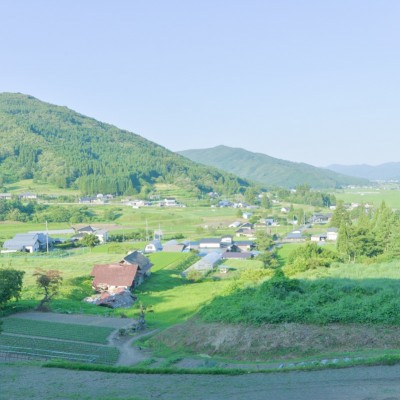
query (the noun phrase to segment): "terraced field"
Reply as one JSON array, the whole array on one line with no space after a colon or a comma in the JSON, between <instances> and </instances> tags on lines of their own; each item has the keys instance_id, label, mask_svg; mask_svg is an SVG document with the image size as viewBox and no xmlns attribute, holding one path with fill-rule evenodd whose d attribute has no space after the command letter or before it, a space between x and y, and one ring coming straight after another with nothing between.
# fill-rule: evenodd
<instances>
[{"instance_id":1,"label":"terraced field","mask_svg":"<svg viewBox=\"0 0 400 400\"><path fill-rule=\"evenodd\" d=\"M8 318L4 320L3 326L3 330L5 333L16 334L20 334L50 338L69 340L92 343L107 344L107 338L115 329L104 327L93 327L81 325L75 325L60 323L40 321L16 318Z\"/></svg>"},{"instance_id":2,"label":"terraced field","mask_svg":"<svg viewBox=\"0 0 400 400\"><path fill-rule=\"evenodd\" d=\"M3 332L0 336L0 354L3 358L44 359L60 359L72 361L114 365L117 361L119 356L119 352L117 348L107 344L107 338L114 330L113 328L101 327L98 326L94 327L74 324L70 324L14 318L5 318L3 326Z\"/></svg>"}]
</instances>

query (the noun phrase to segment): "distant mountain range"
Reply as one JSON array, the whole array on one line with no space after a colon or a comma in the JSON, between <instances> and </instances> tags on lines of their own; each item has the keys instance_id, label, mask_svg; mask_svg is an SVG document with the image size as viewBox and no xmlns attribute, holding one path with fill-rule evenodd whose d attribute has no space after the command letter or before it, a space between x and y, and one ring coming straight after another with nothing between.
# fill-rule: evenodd
<instances>
[{"instance_id":1,"label":"distant mountain range","mask_svg":"<svg viewBox=\"0 0 400 400\"><path fill-rule=\"evenodd\" d=\"M364 185L369 183L367 179L352 177L326 169L317 167L303 163L297 163L274 158L264 154L251 152L240 148L233 148L221 145L213 148L180 151L179 153L193 161L218 168L249 180L270 186L276 186L288 188L292 188L302 184L307 184L316 189L341 187L348 185Z\"/></svg>"},{"instance_id":2,"label":"distant mountain range","mask_svg":"<svg viewBox=\"0 0 400 400\"><path fill-rule=\"evenodd\" d=\"M198 164L138 135L98 121L66 108L46 103L28 95L9 93L0 93L0 188L5 184L22 179L32 179L42 182L51 182L62 188L79 188L83 194L109 193L132 194L151 191L156 183L173 183L192 193L215 191L223 193L237 193L241 188L249 186L248 182L231 174L206 166Z\"/></svg>"},{"instance_id":3,"label":"distant mountain range","mask_svg":"<svg viewBox=\"0 0 400 400\"><path fill-rule=\"evenodd\" d=\"M330 170L340 173L371 180L382 180L386 181L391 180L400 180L400 162L389 162L391 163L386 163L376 166L364 165L338 165L336 164L326 167Z\"/></svg>"}]
</instances>

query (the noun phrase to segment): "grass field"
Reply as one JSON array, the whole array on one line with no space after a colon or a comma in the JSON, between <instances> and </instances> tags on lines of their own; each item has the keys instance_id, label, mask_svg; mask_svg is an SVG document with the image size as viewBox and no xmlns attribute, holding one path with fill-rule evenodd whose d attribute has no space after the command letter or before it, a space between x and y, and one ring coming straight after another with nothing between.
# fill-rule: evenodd
<instances>
[{"instance_id":1,"label":"grass field","mask_svg":"<svg viewBox=\"0 0 400 400\"><path fill-rule=\"evenodd\" d=\"M349 189L339 190L334 193L338 200L342 200L346 203L365 203L372 204L377 207L384 201L387 206L394 208L400 209L400 191L396 189L397 190L391 190L379 188L369 188L363 189L358 188L356 189Z\"/></svg>"},{"instance_id":2,"label":"grass field","mask_svg":"<svg viewBox=\"0 0 400 400\"><path fill-rule=\"evenodd\" d=\"M134 250L131 246L125 244L110 244L90 250L78 249L69 253L67 257L55 258L51 255L0 255L0 267L8 267L25 270L24 283L21 299L18 303L12 303L9 308L15 311L34 308L42 296L37 290L33 274L36 268L51 269L58 269L62 271L64 279L60 294L52 302L51 307L54 312L72 312L105 315L117 315L122 313L130 317L138 316L140 302L148 308L146 319L151 327L165 327L183 321L197 312L202 305L210 301L227 286L228 281L214 277L192 284L180 276L181 271L188 267L187 263L189 258L195 260L192 253L156 253L149 256L153 264L151 277L135 290L138 300L134 307L129 309L111 310L103 307L99 307L82 302L83 298L92 294L90 273L94 264L101 264L120 261L126 253L127 249Z\"/></svg>"},{"instance_id":3,"label":"grass field","mask_svg":"<svg viewBox=\"0 0 400 400\"><path fill-rule=\"evenodd\" d=\"M196 283L190 283L180 276L182 269L180 266L191 254L173 253L159 253L151 256L152 263L155 263L154 272L149 280L137 288L136 292L140 301L146 306L148 311L146 317L147 322L151 326L163 328L183 321L192 316L205 304L226 288L227 283L222 280L207 280Z\"/></svg>"},{"instance_id":4,"label":"grass field","mask_svg":"<svg viewBox=\"0 0 400 400\"><path fill-rule=\"evenodd\" d=\"M26 180L22 180L12 184L7 185L7 192L14 194L19 194L25 192L32 192L38 195L56 195L75 196L79 196L80 194L79 190L67 189L61 189L54 185L47 183L34 183L32 179L28 179Z\"/></svg>"}]
</instances>

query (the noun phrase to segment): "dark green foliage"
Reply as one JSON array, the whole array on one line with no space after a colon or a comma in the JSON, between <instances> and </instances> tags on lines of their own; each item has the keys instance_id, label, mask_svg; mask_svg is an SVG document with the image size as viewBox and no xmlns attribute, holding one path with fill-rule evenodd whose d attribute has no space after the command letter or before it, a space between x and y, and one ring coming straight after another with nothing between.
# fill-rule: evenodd
<instances>
[{"instance_id":1,"label":"dark green foliage","mask_svg":"<svg viewBox=\"0 0 400 400\"><path fill-rule=\"evenodd\" d=\"M62 188L78 186L83 194L109 193L114 194L135 194L148 192L156 182L175 183L194 193L210 191L217 191L221 193L236 193L241 191L248 183L230 174L196 164L183 157L176 154L137 135L97 121L65 108L44 103L30 96L19 94L2 93L0 97L0 138L2 145L0 151L0 175L4 183L30 178L40 181L53 183Z\"/></svg>"},{"instance_id":2,"label":"dark green foliage","mask_svg":"<svg viewBox=\"0 0 400 400\"><path fill-rule=\"evenodd\" d=\"M331 221L330 225L333 227L337 227L338 228L343 224L350 224L351 222L350 214L348 213L346 209L343 201L338 201L336 204L336 208L334 211Z\"/></svg>"},{"instance_id":3,"label":"dark green foliage","mask_svg":"<svg viewBox=\"0 0 400 400\"><path fill-rule=\"evenodd\" d=\"M67 362L60 362L47 362L42 366L46 368L61 368L82 371L97 371L113 373L150 374L169 374L192 375L242 375L251 372L240 368L235 369L231 368L193 368L161 367L137 367L133 366L129 367L121 366L110 366L94 364L86 364Z\"/></svg>"},{"instance_id":4,"label":"dark green foliage","mask_svg":"<svg viewBox=\"0 0 400 400\"><path fill-rule=\"evenodd\" d=\"M285 272L289 275L291 275L320 267L328 267L334 262L339 260L338 254L322 246L319 246L315 243L307 243L305 246L299 247L290 254L288 258L287 264L284 268Z\"/></svg>"},{"instance_id":5,"label":"dark green foliage","mask_svg":"<svg viewBox=\"0 0 400 400\"><path fill-rule=\"evenodd\" d=\"M126 240L144 241L146 238L146 232L143 228L139 230L122 234L113 234L109 235L109 237L108 241L111 242L122 242Z\"/></svg>"},{"instance_id":6,"label":"dark green foliage","mask_svg":"<svg viewBox=\"0 0 400 400\"><path fill-rule=\"evenodd\" d=\"M4 307L6 303L13 299L18 300L22 289L23 277L26 272L18 270L10 269L0 269L0 308Z\"/></svg>"},{"instance_id":7,"label":"dark green foliage","mask_svg":"<svg viewBox=\"0 0 400 400\"><path fill-rule=\"evenodd\" d=\"M46 222L67 222L76 223L89 222L93 221L93 214L87 206L67 207L49 205L45 205L34 202L23 203L19 200L11 200L9 201L0 201L0 221L8 220L13 221L28 222L30 221L42 223Z\"/></svg>"},{"instance_id":8,"label":"dark green foliage","mask_svg":"<svg viewBox=\"0 0 400 400\"><path fill-rule=\"evenodd\" d=\"M350 218L350 213L346 211L342 205L339 212L335 213L336 218L335 223L341 223L338 236L337 247L339 253L345 258L351 261L361 260L364 258L372 258L383 254L390 258L399 255L398 241L400 229L400 217L398 213L391 210L386 207L385 203L382 203L380 208L371 213L366 211L363 205L358 208L357 213L353 214L353 219Z\"/></svg>"},{"instance_id":9,"label":"dark green foliage","mask_svg":"<svg viewBox=\"0 0 400 400\"><path fill-rule=\"evenodd\" d=\"M297 186L295 192L290 191L286 189L279 189L277 192L277 196L282 200L293 203L298 204L304 204L311 205L317 207L329 207L336 203L336 199L334 195L312 190L310 186L306 184ZM296 213L292 208L291 212L298 218L294 218L299 220L297 211ZM303 223L300 216L300 222Z\"/></svg>"},{"instance_id":10,"label":"dark green foliage","mask_svg":"<svg viewBox=\"0 0 400 400\"><path fill-rule=\"evenodd\" d=\"M267 232L262 230L258 230L256 233L256 242L257 250L262 251L269 250L273 245L273 243L272 236L267 233Z\"/></svg>"},{"instance_id":11,"label":"dark green foliage","mask_svg":"<svg viewBox=\"0 0 400 400\"><path fill-rule=\"evenodd\" d=\"M275 186L284 187L289 189L301 185L307 184L314 188L333 188L352 184L357 185L368 184L367 180L343 175L324 169L315 167L304 163L296 163L282 160L271 157L264 154L254 153L241 149L224 146L218 146L210 149L187 150L179 152L181 154L196 162L200 162L235 174L243 178L271 187Z\"/></svg>"},{"instance_id":12,"label":"dark green foliage","mask_svg":"<svg viewBox=\"0 0 400 400\"><path fill-rule=\"evenodd\" d=\"M80 244L83 246L89 247L93 247L99 244L100 242L100 241L96 235L92 234L87 234L80 240Z\"/></svg>"},{"instance_id":13,"label":"dark green foliage","mask_svg":"<svg viewBox=\"0 0 400 400\"><path fill-rule=\"evenodd\" d=\"M279 262L275 251L266 251L257 255L256 260L261 261L263 264L264 268L278 268L279 266Z\"/></svg>"},{"instance_id":14,"label":"dark green foliage","mask_svg":"<svg viewBox=\"0 0 400 400\"><path fill-rule=\"evenodd\" d=\"M200 312L205 321L217 321L231 323L261 324L268 323L304 323L317 324L340 323L380 324L395 325L400 324L400 287L398 283L392 280L368 281L360 282L348 280L329 279L309 281L305 280L292 280L285 277L277 273L273 278L254 288L239 289L229 295L217 297Z\"/></svg>"}]
</instances>

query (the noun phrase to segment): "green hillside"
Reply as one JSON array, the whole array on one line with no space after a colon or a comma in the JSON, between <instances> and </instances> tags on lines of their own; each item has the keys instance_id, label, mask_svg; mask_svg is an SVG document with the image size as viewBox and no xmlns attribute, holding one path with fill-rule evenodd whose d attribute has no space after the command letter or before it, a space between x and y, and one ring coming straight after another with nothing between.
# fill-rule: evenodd
<instances>
[{"instance_id":1,"label":"green hillside","mask_svg":"<svg viewBox=\"0 0 400 400\"><path fill-rule=\"evenodd\" d=\"M135 134L85 116L66 108L45 103L31 96L20 94L0 93L0 187L8 183L23 179L33 179L38 182L46 182L54 184L61 188L70 188L79 189L82 194L108 193L131 194L150 191L155 183L173 183L195 193L202 191L237 192L243 186L247 186L247 182L229 174L193 162Z\"/></svg>"},{"instance_id":2,"label":"green hillside","mask_svg":"<svg viewBox=\"0 0 400 400\"><path fill-rule=\"evenodd\" d=\"M232 148L225 146L219 146L207 149L187 150L178 153L193 161L218 168L249 180L270 186L276 186L292 188L302 184L307 184L314 188L331 188L340 187L348 185L357 185L368 184L368 180L360 178L355 178L333 172L329 170L312 166L304 163L296 163L275 158L259 153L255 153L238 148Z\"/></svg>"}]
</instances>

